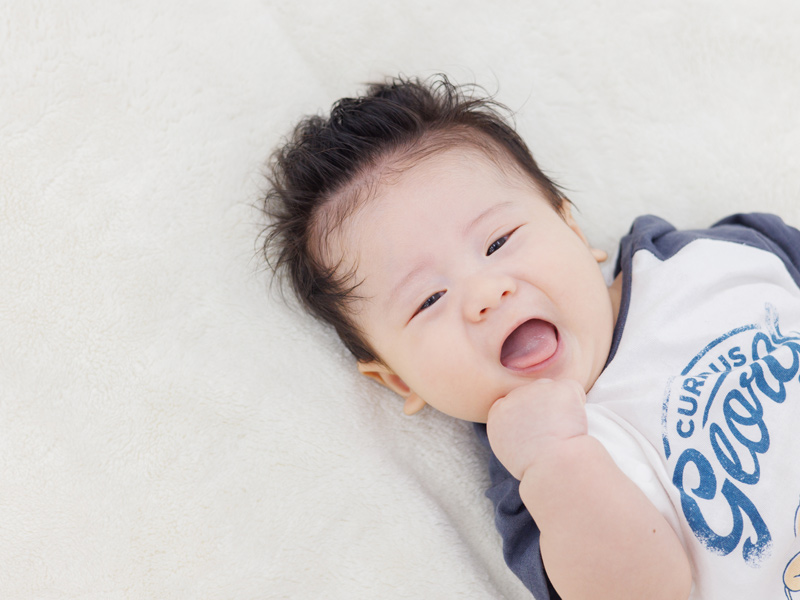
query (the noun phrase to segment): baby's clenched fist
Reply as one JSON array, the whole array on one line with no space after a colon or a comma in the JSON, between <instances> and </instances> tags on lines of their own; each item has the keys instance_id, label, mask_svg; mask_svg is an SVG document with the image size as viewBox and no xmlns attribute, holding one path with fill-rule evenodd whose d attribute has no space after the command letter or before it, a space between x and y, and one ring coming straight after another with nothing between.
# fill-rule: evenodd
<instances>
[{"instance_id":1,"label":"baby's clenched fist","mask_svg":"<svg viewBox=\"0 0 800 600\"><path fill-rule=\"evenodd\" d=\"M587 422L585 408L586 397L582 386L574 380L557 380L541 379L517 388L495 402L489 412L487 422L487 431L490 444L495 455L514 477L521 480L524 473L541 460L547 460L548 453L557 452L560 444L571 438L587 434Z\"/></svg>"}]
</instances>

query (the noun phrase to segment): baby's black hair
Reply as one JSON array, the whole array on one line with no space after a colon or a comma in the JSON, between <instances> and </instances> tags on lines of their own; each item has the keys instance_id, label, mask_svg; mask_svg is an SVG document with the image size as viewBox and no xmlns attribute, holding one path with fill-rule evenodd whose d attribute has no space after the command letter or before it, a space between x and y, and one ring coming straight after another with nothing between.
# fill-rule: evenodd
<instances>
[{"instance_id":1,"label":"baby's black hair","mask_svg":"<svg viewBox=\"0 0 800 600\"><path fill-rule=\"evenodd\" d=\"M478 95L479 87L454 85L443 74L424 81L400 77L369 85L364 96L341 99L334 104L329 117L309 116L300 121L287 141L272 156L268 177L271 188L264 199L264 210L268 218L263 247L264 258L275 273L285 271L295 294L309 312L334 327L343 343L359 361L380 360L356 325L348 309L358 285L351 272L343 274L339 266L326 264L322 256L326 238L358 200L364 201L365 187L368 195L381 168L413 165L415 159L452 148L467 146L479 149L494 161L511 166L530 179L556 210L560 211L566 198L555 184L540 170L527 146L503 115L510 111L486 94ZM323 215L322 207L332 200L350 197L345 210L337 209L338 219Z\"/></svg>"}]
</instances>

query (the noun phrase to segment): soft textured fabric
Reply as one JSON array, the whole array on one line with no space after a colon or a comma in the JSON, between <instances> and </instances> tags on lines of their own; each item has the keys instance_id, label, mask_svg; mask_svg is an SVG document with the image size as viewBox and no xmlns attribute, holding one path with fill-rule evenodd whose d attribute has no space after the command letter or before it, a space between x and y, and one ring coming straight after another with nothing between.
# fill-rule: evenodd
<instances>
[{"instance_id":1,"label":"soft textured fabric","mask_svg":"<svg viewBox=\"0 0 800 600\"><path fill-rule=\"evenodd\" d=\"M561 184L576 205L576 217L593 244L612 251L636 215L656 212L682 228L703 227L726 214L759 209L800 224L800 35L800 4L792 0L637 1L459 0L380 2L361 0L151 0L39 2L4 0L0 19L0 598L105 600L150 598L257 599L531 598L504 563L486 490L485 452L468 427L427 410L410 419L402 415L402 402L359 375L335 336L282 297L257 256L256 239L265 222L257 211L266 159L300 115L325 111L335 99L362 91L364 82L400 72L424 76L443 70L459 82L479 82L514 110L517 126L543 168Z\"/></svg>"},{"instance_id":2,"label":"soft textured fabric","mask_svg":"<svg viewBox=\"0 0 800 600\"><path fill-rule=\"evenodd\" d=\"M620 468L643 490L679 535L691 559L695 583L692 598L707 600L762 597L779 598L800 590L800 542L797 538L797 517L800 506L800 439L796 428L800 414L800 232L771 215L752 214L729 217L708 230L678 231L660 218L640 217L622 243L619 258L623 280L623 298L609 363L587 396L588 431L602 442ZM538 530L520 502L515 480L494 461L492 465L493 486L488 494L496 504L498 527L505 539L509 563L538 598L547 582L538 553Z\"/></svg>"}]
</instances>

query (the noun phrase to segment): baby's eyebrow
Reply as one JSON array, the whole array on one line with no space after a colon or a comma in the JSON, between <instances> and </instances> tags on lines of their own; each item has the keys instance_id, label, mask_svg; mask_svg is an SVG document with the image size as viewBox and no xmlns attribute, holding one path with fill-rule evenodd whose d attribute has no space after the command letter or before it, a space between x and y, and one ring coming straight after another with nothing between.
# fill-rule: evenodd
<instances>
[{"instance_id":1,"label":"baby's eyebrow","mask_svg":"<svg viewBox=\"0 0 800 600\"><path fill-rule=\"evenodd\" d=\"M391 290L387 299L388 304L394 303L402 289L407 286L410 282L421 274L430 262L426 260L416 263L413 268L394 285Z\"/></svg>"},{"instance_id":2,"label":"baby's eyebrow","mask_svg":"<svg viewBox=\"0 0 800 600\"><path fill-rule=\"evenodd\" d=\"M506 201L494 205L481 212L478 216L467 224L463 231L465 235L469 233L475 227L495 213L513 205L513 201Z\"/></svg>"}]
</instances>

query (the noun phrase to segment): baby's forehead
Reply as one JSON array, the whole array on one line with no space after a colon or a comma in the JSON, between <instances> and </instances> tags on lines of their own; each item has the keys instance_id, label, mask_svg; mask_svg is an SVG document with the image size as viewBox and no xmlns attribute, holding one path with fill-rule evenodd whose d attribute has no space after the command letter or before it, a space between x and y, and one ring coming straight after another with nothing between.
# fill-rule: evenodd
<instances>
[{"instance_id":1,"label":"baby's forehead","mask_svg":"<svg viewBox=\"0 0 800 600\"><path fill-rule=\"evenodd\" d=\"M354 179L353 185L333 196L318 217L319 234L322 241L322 255L326 265L343 272L347 266L354 272L364 252L369 252L369 245L363 243L365 237L374 238L379 223L400 221L407 224L409 230L413 230L415 225L431 219L426 209L430 205L416 201L418 197L426 195L428 189L435 190L436 197L447 196L453 199L448 206L454 218L463 208L457 199L469 189L463 186L485 183L485 188L506 187L530 189L540 192L539 187L509 159L485 152L482 148L456 146L436 152L422 153L378 165ZM448 175L466 170L469 174L470 184Z\"/></svg>"},{"instance_id":2,"label":"baby's forehead","mask_svg":"<svg viewBox=\"0 0 800 600\"><path fill-rule=\"evenodd\" d=\"M449 208L454 216L462 209L464 193L469 193L471 186L479 186L488 190L504 187L540 191L537 185L507 161L474 148L457 147L433 153L419 154L410 159L382 165L361 177L357 184L332 199L327 208L326 223L329 251L354 260L364 251L362 243L364 236L374 237L376 228L388 223L405 225L407 232L412 233L416 226L434 219L445 224L450 214L434 216L430 214L430 202ZM431 201L419 201L428 195Z\"/></svg>"},{"instance_id":3,"label":"baby's forehead","mask_svg":"<svg viewBox=\"0 0 800 600\"><path fill-rule=\"evenodd\" d=\"M529 186L538 191L540 187L516 163L503 149L490 144L463 144L446 147L424 147L417 150L384 157L366 167L332 195L321 208L320 215L325 219L327 227L333 230L350 221L355 222L365 208L376 208L387 196L386 191L408 181L413 180L424 186L427 180L431 183L452 168L454 160L470 167L478 162L490 167L479 171L499 185L515 184ZM402 203L394 209L403 212ZM417 210L409 206L408 211Z\"/></svg>"}]
</instances>

